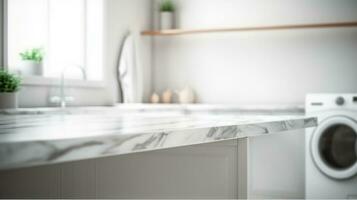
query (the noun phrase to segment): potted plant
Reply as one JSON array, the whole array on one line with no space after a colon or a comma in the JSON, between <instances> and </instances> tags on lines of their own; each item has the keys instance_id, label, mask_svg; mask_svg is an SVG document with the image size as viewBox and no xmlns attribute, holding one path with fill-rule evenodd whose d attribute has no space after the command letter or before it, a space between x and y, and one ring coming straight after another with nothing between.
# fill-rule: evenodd
<instances>
[{"instance_id":1,"label":"potted plant","mask_svg":"<svg viewBox=\"0 0 357 200\"><path fill-rule=\"evenodd\" d=\"M43 67L42 63L44 55L43 52L44 51L40 48L34 48L34 49L23 51L25 52L20 53L20 55L22 60L21 73L24 75L36 75L40 76L43 75Z\"/></svg>"},{"instance_id":2,"label":"potted plant","mask_svg":"<svg viewBox=\"0 0 357 200\"><path fill-rule=\"evenodd\" d=\"M0 70L0 108L2 109L17 108L17 92L20 88L21 80L18 76L14 75L2 70Z\"/></svg>"},{"instance_id":3,"label":"potted plant","mask_svg":"<svg viewBox=\"0 0 357 200\"><path fill-rule=\"evenodd\" d=\"M169 29L173 29L174 27L174 14L175 8L173 2L170 0L163 0L160 5L160 28L163 30Z\"/></svg>"}]
</instances>

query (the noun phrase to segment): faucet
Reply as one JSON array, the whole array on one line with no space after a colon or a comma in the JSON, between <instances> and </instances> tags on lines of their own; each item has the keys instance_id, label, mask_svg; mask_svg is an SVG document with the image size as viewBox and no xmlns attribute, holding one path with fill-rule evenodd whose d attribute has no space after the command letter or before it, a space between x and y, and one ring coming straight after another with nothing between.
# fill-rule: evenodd
<instances>
[{"instance_id":1,"label":"faucet","mask_svg":"<svg viewBox=\"0 0 357 200\"><path fill-rule=\"evenodd\" d=\"M69 68L73 68L74 67L80 69L81 73L82 71L83 80L87 80L87 77L86 70L82 67L78 65L74 65L76 66L71 66L63 68L62 73L61 71L60 88L60 96L54 96L50 98L50 102L59 104L61 108L66 108L67 104L67 102L72 102L74 101L74 97L69 96L65 96L65 73Z\"/></svg>"}]
</instances>

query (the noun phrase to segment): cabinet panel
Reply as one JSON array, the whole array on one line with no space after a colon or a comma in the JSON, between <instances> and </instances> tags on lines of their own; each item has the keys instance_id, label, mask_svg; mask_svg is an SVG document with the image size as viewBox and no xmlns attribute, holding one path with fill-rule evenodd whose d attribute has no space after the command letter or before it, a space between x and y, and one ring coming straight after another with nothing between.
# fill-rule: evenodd
<instances>
[{"instance_id":1,"label":"cabinet panel","mask_svg":"<svg viewBox=\"0 0 357 200\"><path fill-rule=\"evenodd\" d=\"M104 159L97 163L97 190L99 198L237 198L237 158L236 154L237 150L236 145L231 145L226 143L216 144L194 146L132 155L122 156Z\"/></svg>"},{"instance_id":2,"label":"cabinet panel","mask_svg":"<svg viewBox=\"0 0 357 200\"><path fill-rule=\"evenodd\" d=\"M33 199L42 198L60 198L60 187L59 189L60 181L60 166L46 166L44 167L37 167L22 169L3 171L0 172L0 198L29 198Z\"/></svg>"},{"instance_id":3,"label":"cabinet panel","mask_svg":"<svg viewBox=\"0 0 357 200\"><path fill-rule=\"evenodd\" d=\"M297 199L304 198L304 175L305 177L304 168L304 130L294 130L296 131L291 131L280 134L249 138L249 181L248 179L249 195L250 198L292 198Z\"/></svg>"},{"instance_id":4,"label":"cabinet panel","mask_svg":"<svg viewBox=\"0 0 357 200\"><path fill-rule=\"evenodd\" d=\"M88 160L84 161L66 163L60 165L60 186L59 184L60 190L61 198L91 198L96 197L96 190L95 186L96 176L95 171L96 173L96 160Z\"/></svg>"},{"instance_id":5,"label":"cabinet panel","mask_svg":"<svg viewBox=\"0 0 357 200\"><path fill-rule=\"evenodd\" d=\"M237 198L237 141L226 141L224 142L191 146L141 153L66 163L54 165L5 171L0 172L0 197L7 198L137 198Z\"/></svg>"}]
</instances>

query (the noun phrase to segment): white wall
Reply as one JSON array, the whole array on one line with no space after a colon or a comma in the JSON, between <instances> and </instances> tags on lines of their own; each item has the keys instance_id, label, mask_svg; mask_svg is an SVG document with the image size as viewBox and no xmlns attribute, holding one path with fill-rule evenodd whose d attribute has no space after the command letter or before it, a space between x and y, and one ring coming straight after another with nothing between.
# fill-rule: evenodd
<instances>
[{"instance_id":1,"label":"white wall","mask_svg":"<svg viewBox=\"0 0 357 200\"><path fill-rule=\"evenodd\" d=\"M106 85L104 88L67 88L66 93L69 95L74 96L76 100L72 105L110 105L118 101L120 94L118 94L118 88L116 74L117 73L116 69L121 45L123 38L129 31L136 35L136 42L138 47L144 70L145 95L146 99L151 88L150 80L151 54L151 39L147 38L139 37L139 32L144 29L150 29L152 16L151 8L152 4L151 0L106 0L106 9L105 16L106 20L105 55L104 54L105 62L104 70ZM20 107L36 107L49 106L48 100L50 95L58 95L58 87L38 86L27 86L25 85L20 92L19 101Z\"/></svg>"},{"instance_id":2,"label":"white wall","mask_svg":"<svg viewBox=\"0 0 357 200\"><path fill-rule=\"evenodd\" d=\"M197 92L199 102L208 103L263 104L298 104L303 105L305 94L313 92L357 92L357 28L336 28L334 29L296 30L232 33L203 34L171 37L155 37L153 45L154 49L153 62L154 89L159 92L166 88L179 88L187 84L192 86ZM273 25L349 21L357 21L357 1L353 0L338 1L332 0L309 0L304 1L288 0L274 0L268 1L258 0L175 0L178 7L177 16L177 25L181 28L208 28Z\"/></svg>"}]
</instances>

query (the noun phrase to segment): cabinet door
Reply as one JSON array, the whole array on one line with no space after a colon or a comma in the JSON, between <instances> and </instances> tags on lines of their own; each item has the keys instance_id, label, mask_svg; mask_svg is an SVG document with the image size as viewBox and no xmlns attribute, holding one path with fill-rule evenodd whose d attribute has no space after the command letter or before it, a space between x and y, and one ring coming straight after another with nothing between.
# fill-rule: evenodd
<instances>
[{"instance_id":1,"label":"cabinet door","mask_svg":"<svg viewBox=\"0 0 357 200\"><path fill-rule=\"evenodd\" d=\"M17 198L15 199L28 198L34 199L45 198L54 199L60 198L60 187L59 189L60 181L60 167L56 166L47 166L27 168L21 169L0 171L0 199L10 199Z\"/></svg>"},{"instance_id":2,"label":"cabinet door","mask_svg":"<svg viewBox=\"0 0 357 200\"><path fill-rule=\"evenodd\" d=\"M237 141L226 141L224 142L191 146L118 156L73 162L54 165L6 171L0 172L0 197L7 198L111 198L115 199L122 198L133 198L137 199L148 198L152 199L159 198L173 198L177 199L188 198L197 198L204 199L209 198L220 199L237 198Z\"/></svg>"},{"instance_id":3,"label":"cabinet door","mask_svg":"<svg viewBox=\"0 0 357 200\"><path fill-rule=\"evenodd\" d=\"M305 149L304 140L304 130L296 130L274 135L262 136L249 138L249 163L248 161L249 169L248 176L249 198L277 198L282 199L290 198L299 199L304 198L304 168L305 170L304 161L304 153Z\"/></svg>"},{"instance_id":4,"label":"cabinet door","mask_svg":"<svg viewBox=\"0 0 357 200\"><path fill-rule=\"evenodd\" d=\"M221 143L182 147L173 149L162 150L148 153L142 153L124 156L101 159L97 162L96 182L97 194L99 198L173 198L177 199L190 198L199 198L203 199L210 198L218 199L237 198L237 148L236 141L231 141Z\"/></svg>"}]
</instances>

